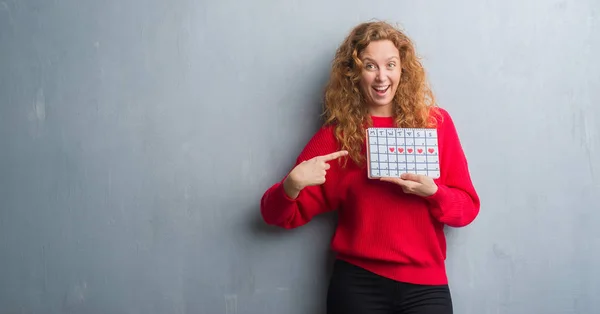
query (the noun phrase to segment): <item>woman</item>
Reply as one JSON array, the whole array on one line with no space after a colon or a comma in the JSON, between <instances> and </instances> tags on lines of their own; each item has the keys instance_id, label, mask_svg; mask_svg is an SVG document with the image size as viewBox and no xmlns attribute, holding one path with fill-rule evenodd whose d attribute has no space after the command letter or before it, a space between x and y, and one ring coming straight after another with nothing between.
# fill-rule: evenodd
<instances>
[{"instance_id":1,"label":"woman","mask_svg":"<svg viewBox=\"0 0 600 314\"><path fill-rule=\"evenodd\" d=\"M436 106L431 92L426 82L424 70L417 57L412 43L404 33L383 22L362 23L354 28L337 51L325 95L325 124L311 139L298 157L296 165L285 178L268 189L261 200L261 213L266 223L286 228L296 228L309 222L316 215L338 208L339 220L331 245L337 256L330 282L327 301L328 313L352 314L357 313L452 314L452 302L445 269L446 245L443 226L462 227L472 222L479 213L480 201L471 181L467 163L453 122L447 111ZM437 128L441 176L436 179L421 175L406 174L398 178L368 179L366 161L365 127L386 127Z\"/></svg>"}]
</instances>

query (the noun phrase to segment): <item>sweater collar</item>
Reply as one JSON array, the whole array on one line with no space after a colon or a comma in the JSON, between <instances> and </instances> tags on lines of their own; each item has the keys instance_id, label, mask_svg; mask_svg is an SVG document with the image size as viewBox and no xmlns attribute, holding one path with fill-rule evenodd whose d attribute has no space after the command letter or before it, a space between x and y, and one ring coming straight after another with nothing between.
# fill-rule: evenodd
<instances>
[{"instance_id":1,"label":"sweater collar","mask_svg":"<svg viewBox=\"0 0 600 314\"><path fill-rule=\"evenodd\" d=\"M372 115L370 116L373 122L373 127L394 127L394 117L380 116L376 116Z\"/></svg>"}]
</instances>

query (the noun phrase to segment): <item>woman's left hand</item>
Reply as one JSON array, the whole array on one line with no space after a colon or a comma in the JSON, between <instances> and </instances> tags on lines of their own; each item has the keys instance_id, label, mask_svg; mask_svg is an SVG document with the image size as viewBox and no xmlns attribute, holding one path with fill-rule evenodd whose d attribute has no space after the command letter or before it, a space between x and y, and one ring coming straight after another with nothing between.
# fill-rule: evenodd
<instances>
[{"instance_id":1,"label":"woman's left hand","mask_svg":"<svg viewBox=\"0 0 600 314\"><path fill-rule=\"evenodd\" d=\"M437 185L432 178L427 176L414 174L405 173L400 176L400 178L393 178L389 177L381 178L379 179L386 182L394 183L400 186L405 193L412 194L424 197L430 196L436 193L438 189Z\"/></svg>"}]
</instances>

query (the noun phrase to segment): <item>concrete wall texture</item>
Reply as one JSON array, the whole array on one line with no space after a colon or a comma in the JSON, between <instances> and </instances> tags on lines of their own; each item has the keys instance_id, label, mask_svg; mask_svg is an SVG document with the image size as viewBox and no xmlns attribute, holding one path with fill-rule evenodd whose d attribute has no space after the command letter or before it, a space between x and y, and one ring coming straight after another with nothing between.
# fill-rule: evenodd
<instances>
[{"instance_id":1,"label":"concrete wall texture","mask_svg":"<svg viewBox=\"0 0 600 314\"><path fill-rule=\"evenodd\" d=\"M597 226L600 214L600 2L595 0L543 1L383 1L278 1L0 0L0 313L205 314L323 313L331 256L328 247L336 215L322 216L302 228L288 231L267 227L260 219L258 204L263 191L288 171L298 153L319 125L321 94L336 47L355 24L374 18L400 24L416 42L440 105L453 114L482 203L481 216L468 228L448 230L448 267L456 314L600 314L600 232Z\"/></svg>"}]
</instances>

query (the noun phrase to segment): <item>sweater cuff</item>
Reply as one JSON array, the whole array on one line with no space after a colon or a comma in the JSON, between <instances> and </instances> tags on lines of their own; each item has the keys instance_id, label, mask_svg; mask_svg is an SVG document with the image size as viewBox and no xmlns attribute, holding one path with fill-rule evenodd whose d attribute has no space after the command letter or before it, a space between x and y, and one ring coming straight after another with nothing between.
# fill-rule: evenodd
<instances>
[{"instance_id":1,"label":"sweater cuff","mask_svg":"<svg viewBox=\"0 0 600 314\"><path fill-rule=\"evenodd\" d=\"M437 189L436 193L425 198L429 203L437 207L440 207L441 203L442 205L448 197L449 192L447 187L443 185L438 185L438 189Z\"/></svg>"},{"instance_id":2,"label":"sweater cuff","mask_svg":"<svg viewBox=\"0 0 600 314\"><path fill-rule=\"evenodd\" d=\"M293 215L294 208L296 207L296 200L290 198L285 192L282 182L279 182L270 189L265 195L261 203L261 211L263 218L268 224L279 225L284 224L287 219Z\"/></svg>"},{"instance_id":3,"label":"sweater cuff","mask_svg":"<svg viewBox=\"0 0 600 314\"><path fill-rule=\"evenodd\" d=\"M283 182L286 180L284 178L279 184L275 191L274 196L276 199L276 203L281 204L290 205L296 202L298 198L294 199L290 198L285 191Z\"/></svg>"}]
</instances>

